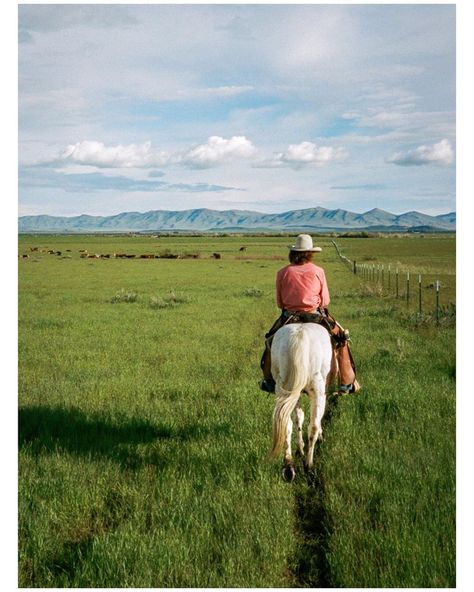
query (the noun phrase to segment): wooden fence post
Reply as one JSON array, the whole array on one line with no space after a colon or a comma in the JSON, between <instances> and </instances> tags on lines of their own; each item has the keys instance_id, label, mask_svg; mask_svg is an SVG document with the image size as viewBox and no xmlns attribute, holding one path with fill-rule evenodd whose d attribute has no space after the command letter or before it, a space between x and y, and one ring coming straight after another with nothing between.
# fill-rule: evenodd
<instances>
[{"instance_id":1,"label":"wooden fence post","mask_svg":"<svg viewBox=\"0 0 474 592\"><path fill-rule=\"evenodd\" d=\"M418 278L419 294L419 312L421 315L422 311L422 286L421 279L421 275L420 273Z\"/></svg>"},{"instance_id":2,"label":"wooden fence post","mask_svg":"<svg viewBox=\"0 0 474 592\"><path fill-rule=\"evenodd\" d=\"M407 307L409 304L409 272L407 272L407 286L406 295Z\"/></svg>"},{"instance_id":3,"label":"wooden fence post","mask_svg":"<svg viewBox=\"0 0 474 592\"><path fill-rule=\"evenodd\" d=\"M439 286L440 288L439 280L436 280L436 324L438 327L439 323Z\"/></svg>"}]
</instances>

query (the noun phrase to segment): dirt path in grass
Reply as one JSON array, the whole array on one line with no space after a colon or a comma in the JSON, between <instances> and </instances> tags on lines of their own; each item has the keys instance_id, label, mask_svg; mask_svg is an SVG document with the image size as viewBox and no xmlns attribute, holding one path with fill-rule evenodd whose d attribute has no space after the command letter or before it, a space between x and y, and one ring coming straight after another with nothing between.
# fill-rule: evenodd
<instances>
[{"instance_id":1,"label":"dirt path in grass","mask_svg":"<svg viewBox=\"0 0 474 592\"><path fill-rule=\"evenodd\" d=\"M319 442L315 451L315 471L310 473L305 473L302 464L298 467L299 477L295 483L295 519L297 548L293 563L292 575L294 579L294 587L324 588L331 587L331 577L327 554L330 532L330 527L324 503L325 488L323 467L319 461ZM339 399L335 397L328 397L325 414L323 420L323 431L330 429L331 418L337 406Z\"/></svg>"}]
</instances>

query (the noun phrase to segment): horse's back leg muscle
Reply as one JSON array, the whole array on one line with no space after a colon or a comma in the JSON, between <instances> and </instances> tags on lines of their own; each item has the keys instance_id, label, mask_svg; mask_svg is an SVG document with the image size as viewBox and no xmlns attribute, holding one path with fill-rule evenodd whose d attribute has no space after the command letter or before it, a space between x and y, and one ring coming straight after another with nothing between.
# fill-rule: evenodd
<instances>
[{"instance_id":1,"label":"horse's back leg muscle","mask_svg":"<svg viewBox=\"0 0 474 592\"><path fill-rule=\"evenodd\" d=\"M312 469L314 464L314 452L316 441L322 437L322 418L324 414L326 402L325 383L325 379L319 371L315 376L309 389L310 405L311 409L310 416L310 421L308 427L308 447L306 463L308 469Z\"/></svg>"},{"instance_id":2,"label":"horse's back leg muscle","mask_svg":"<svg viewBox=\"0 0 474 592\"><path fill-rule=\"evenodd\" d=\"M304 455L304 447L303 432L304 412L301 406L301 401L299 401L297 405L295 413L297 422L297 450L301 457L305 456Z\"/></svg>"}]
</instances>

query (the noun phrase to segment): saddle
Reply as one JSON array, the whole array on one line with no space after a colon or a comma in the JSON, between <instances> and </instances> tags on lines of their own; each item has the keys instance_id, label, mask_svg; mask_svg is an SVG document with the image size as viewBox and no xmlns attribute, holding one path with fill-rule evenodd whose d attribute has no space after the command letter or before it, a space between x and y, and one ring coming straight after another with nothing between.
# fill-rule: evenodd
<instances>
[{"instance_id":1,"label":"saddle","mask_svg":"<svg viewBox=\"0 0 474 592\"><path fill-rule=\"evenodd\" d=\"M316 313L302 312L292 312L284 310L281 315L276 321L269 331L265 336L267 342L271 342L271 339L278 329L287 324L296 323L315 323L321 325L327 329L330 335L332 344L334 349L338 349L344 345L348 339L348 332L344 330L330 314L326 308L322 309L318 309Z\"/></svg>"}]
</instances>

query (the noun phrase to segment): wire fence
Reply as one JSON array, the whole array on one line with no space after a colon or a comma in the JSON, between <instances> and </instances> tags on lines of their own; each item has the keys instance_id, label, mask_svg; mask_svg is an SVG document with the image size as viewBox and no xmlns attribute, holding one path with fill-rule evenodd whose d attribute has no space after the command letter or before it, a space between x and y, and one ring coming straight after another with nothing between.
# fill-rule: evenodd
<instances>
[{"instance_id":1,"label":"wire fence","mask_svg":"<svg viewBox=\"0 0 474 592\"><path fill-rule=\"evenodd\" d=\"M428 287L434 291L434 299L432 293L428 301L423 292L423 277L421 273L410 274L410 271L401 271L398 266L379 264L359 264L345 256L336 242L332 242L340 259L353 274L361 278L365 283L377 286L381 294L394 297L400 302L404 301L407 309L417 312L420 316L428 313L434 316L435 323L439 326L443 310L441 302L441 283L437 277Z\"/></svg>"}]
</instances>

